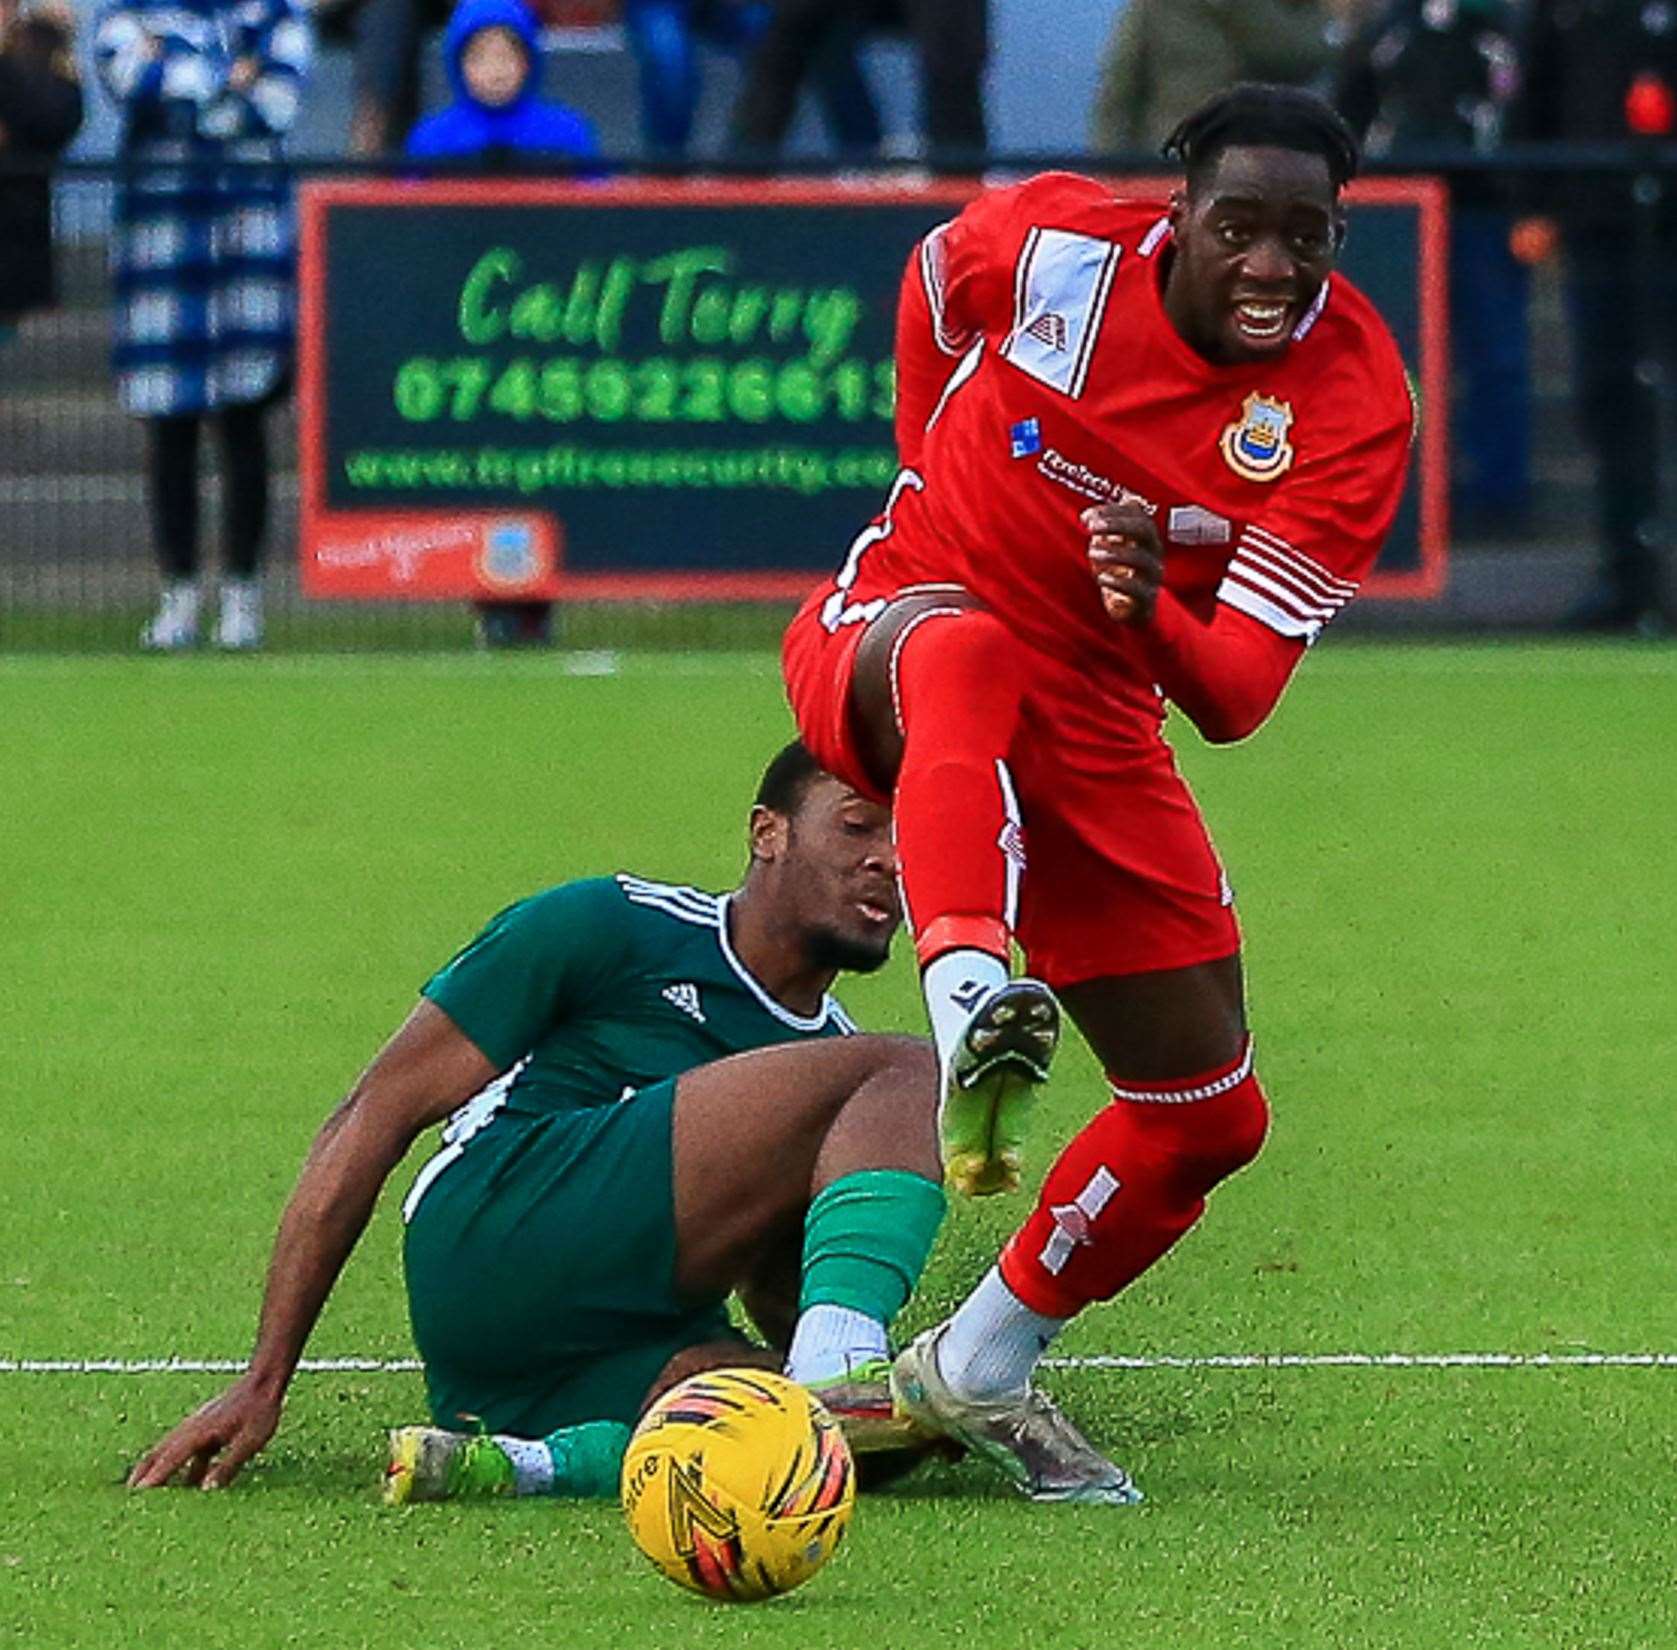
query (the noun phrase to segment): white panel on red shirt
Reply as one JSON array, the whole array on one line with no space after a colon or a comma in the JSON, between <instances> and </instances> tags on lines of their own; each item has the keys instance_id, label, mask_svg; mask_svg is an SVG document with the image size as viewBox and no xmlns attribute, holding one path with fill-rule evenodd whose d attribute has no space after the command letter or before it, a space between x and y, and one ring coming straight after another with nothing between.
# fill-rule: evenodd
<instances>
[{"instance_id":1,"label":"white panel on red shirt","mask_svg":"<svg viewBox=\"0 0 1677 1650\"><path fill-rule=\"evenodd\" d=\"M1073 399L1082 395L1121 249L1109 241L1057 229L1031 227L1016 268L1014 326L999 350L1004 360Z\"/></svg>"},{"instance_id":2,"label":"white panel on red shirt","mask_svg":"<svg viewBox=\"0 0 1677 1650\"><path fill-rule=\"evenodd\" d=\"M1256 619L1282 635L1313 643L1326 625L1355 595L1359 585L1330 573L1321 564L1265 529L1250 525L1245 528L1217 593L1219 600Z\"/></svg>"}]
</instances>

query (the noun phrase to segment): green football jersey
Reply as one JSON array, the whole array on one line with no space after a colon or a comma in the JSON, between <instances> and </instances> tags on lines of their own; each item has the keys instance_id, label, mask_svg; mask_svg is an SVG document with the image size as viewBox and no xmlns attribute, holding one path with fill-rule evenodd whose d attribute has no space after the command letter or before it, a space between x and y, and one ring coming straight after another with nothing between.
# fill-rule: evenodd
<instances>
[{"instance_id":1,"label":"green football jersey","mask_svg":"<svg viewBox=\"0 0 1677 1650\"><path fill-rule=\"evenodd\" d=\"M508 907L426 983L423 990L505 1074L469 1107L479 1128L490 1114L533 1117L612 1104L640 1088L733 1053L804 1038L850 1034L856 1028L830 995L812 1018L797 1015L772 998L735 955L728 935L728 898L624 874L560 885Z\"/></svg>"}]
</instances>

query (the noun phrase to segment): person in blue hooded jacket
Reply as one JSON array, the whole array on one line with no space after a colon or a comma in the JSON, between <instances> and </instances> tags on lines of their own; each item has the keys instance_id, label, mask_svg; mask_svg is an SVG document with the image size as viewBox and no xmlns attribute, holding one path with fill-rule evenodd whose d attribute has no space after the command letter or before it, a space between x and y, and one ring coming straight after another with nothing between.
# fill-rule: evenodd
<instances>
[{"instance_id":1,"label":"person in blue hooded jacket","mask_svg":"<svg viewBox=\"0 0 1677 1650\"><path fill-rule=\"evenodd\" d=\"M600 153L594 127L584 116L562 104L539 97L540 63L537 22L522 0L461 0L448 23L443 56L454 101L414 126L405 149L412 157L455 157L517 153L579 158L594 158Z\"/></svg>"},{"instance_id":2,"label":"person in blue hooded jacket","mask_svg":"<svg viewBox=\"0 0 1677 1650\"><path fill-rule=\"evenodd\" d=\"M600 153L593 125L576 110L538 97L540 59L536 20L521 0L461 0L446 29L444 59L454 101L417 124L409 136L405 151L410 157L481 157L486 166L503 163L509 155L527 154L590 160ZM478 603L480 643L490 647L545 645L551 637L552 606L545 602Z\"/></svg>"}]
</instances>

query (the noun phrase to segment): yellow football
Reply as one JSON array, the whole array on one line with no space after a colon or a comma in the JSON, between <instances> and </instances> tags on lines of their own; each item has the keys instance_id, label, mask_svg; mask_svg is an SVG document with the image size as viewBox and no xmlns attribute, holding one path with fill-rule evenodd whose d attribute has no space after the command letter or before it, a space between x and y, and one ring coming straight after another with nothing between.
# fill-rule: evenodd
<instances>
[{"instance_id":1,"label":"yellow football","mask_svg":"<svg viewBox=\"0 0 1677 1650\"><path fill-rule=\"evenodd\" d=\"M847 1526L855 1499L854 1461L837 1422L811 1393L782 1375L751 1368L725 1368L694 1375L663 1394L644 1415L629 1443L622 1469L621 1498L631 1532L640 1549L668 1579L712 1599L750 1603L789 1591L805 1582L831 1558Z\"/></svg>"}]
</instances>

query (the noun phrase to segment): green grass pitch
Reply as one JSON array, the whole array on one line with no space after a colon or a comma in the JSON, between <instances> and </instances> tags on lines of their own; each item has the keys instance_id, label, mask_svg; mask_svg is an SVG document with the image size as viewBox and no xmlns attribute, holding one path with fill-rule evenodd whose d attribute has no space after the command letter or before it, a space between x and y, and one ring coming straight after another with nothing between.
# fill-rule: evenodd
<instances>
[{"instance_id":1,"label":"green grass pitch","mask_svg":"<svg viewBox=\"0 0 1677 1650\"><path fill-rule=\"evenodd\" d=\"M269 1454L227 1495L128 1495L117 1486L129 1461L221 1378L177 1373L25 1373L19 1360L242 1357L274 1221L311 1133L437 962L503 902L553 880L620 867L721 888L743 863L743 811L758 768L788 730L769 656L627 657L613 675L569 674L558 657L0 660L0 1095L5 1131L0 1230L0 1644L36 1647L670 1647L1265 1647L1657 1649L1676 1644L1677 1367L1060 1367L1051 1385L1150 1492L1139 1511L1037 1509L1012 1499L974 1466L936 1470L862 1505L834 1566L796 1596L754 1609L712 1607L669 1588L633 1553L614 1507L536 1504L380 1509L383 1428L422 1413L410 1373L304 1374ZM1219 753L1179 740L1240 894L1260 1055L1277 1122L1264 1157L1220 1192L1204 1225L1120 1302L1086 1315L1064 1339L1067 1358L1362 1353L1677 1353L1671 1074L1677 1063L1677 653L1606 647L1396 648L1332 643L1310 661L1275 723L1248 746ZM315 1357L410 1355L397 1270L401 1175L310 1346ZM988 1262L1019 1207L955 1207L908 1327L932 1320ZM1034 1168L1100 1097L1094 1069L1071 1048L1039 1119ZM917 1028L914 980L902 945L889 971L844 993L867 1024Z\"/></svg>"}]
</instances>

